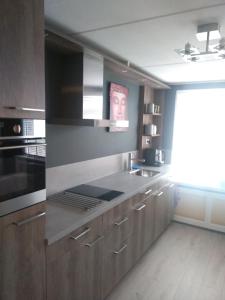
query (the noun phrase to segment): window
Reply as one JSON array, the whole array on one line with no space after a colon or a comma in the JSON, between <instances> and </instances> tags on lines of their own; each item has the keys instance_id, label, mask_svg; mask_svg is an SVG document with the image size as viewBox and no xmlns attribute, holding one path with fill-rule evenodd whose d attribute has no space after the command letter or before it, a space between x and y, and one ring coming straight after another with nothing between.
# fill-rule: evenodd
<instances>
[{"instance_id":1,"label":"window","mask_svg":"<svg viewBox=\"0 0 225 300\"><path fill-rule=\"evenodd\" d=\"M193 90L177 91L174 127L174 131L172 157L172 163L175 179L182 182L204 186L212 187L225 188L225 89L201 89Z\"/></svg>"}]
</instances>

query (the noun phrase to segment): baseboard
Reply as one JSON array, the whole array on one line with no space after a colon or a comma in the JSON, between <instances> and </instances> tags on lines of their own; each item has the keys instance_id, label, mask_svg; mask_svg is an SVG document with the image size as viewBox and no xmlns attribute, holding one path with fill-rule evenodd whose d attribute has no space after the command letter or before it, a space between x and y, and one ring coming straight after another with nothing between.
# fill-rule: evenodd
<instances>
[{"instance_id":1,"label":"baseboard","mask_svg":"<svg viewBox=\"0 0 225 300\"><path fill-rule=\"evenodd\" d=\"M225 233L225 226L223 226L215 224L210 223L203 221L196 220L189 218L175 215L173 219L173 221L174 221L186 224L203 228L211 230Z\"/></svg>"}]
</instances>

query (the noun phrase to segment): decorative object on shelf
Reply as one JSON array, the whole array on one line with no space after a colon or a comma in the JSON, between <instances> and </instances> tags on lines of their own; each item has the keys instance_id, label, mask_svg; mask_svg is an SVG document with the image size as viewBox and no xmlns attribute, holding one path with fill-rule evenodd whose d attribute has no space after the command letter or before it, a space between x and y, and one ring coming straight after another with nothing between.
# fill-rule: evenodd
<instances>
[{"instance_id":1,"label":"decorative object on shelf","mask_svg":"<svg viewBox=\"0 0 225 300\"><path fill-rule=\"evenodd\" d=\"M146 135L150 135L152 136L157 134L157 126L153 124L145 124L144 127L144 134Z\"/></svg>"},{"instance_id":2,"label":"decorative object on shelf","mask_svg":"<svg viewBox=\"0 0 225 300\"><path fill-rule=\"evenodd\" d=\"M147 103L149 104L145 104L144 111L144 113L151 114L153 114L155 111L155 107L154 103Z\"/></svg>"},{"instance_id":3,"label":"decorative object on shelf","mask_svg":"<svg viewBox=\"0 0 225 300\"><path fill-rule=\"evenodd\" d=\"M214 60L218 60L225 59L225 37L221 38L219 29L219 25L216 23L212 23L210 24L206 24L198 26L196 35L198 40L201 42L205 42L205 50L201 51L197 48L193 46L188 42L185 45L184 49L176 49L175 52L176 52L187 62L209 61ZM210 43L211 39L212 40L219 40L218 44L210 45Z\"/></svg>"},{"instance_id":4,"label":"decorative object on shelf","mask_svg":"<svg viewBox=\"0 0 225 300\"><path fill-rule=\"evenodd\" d=\"M154 113L157 114L161 113L160 112L160 106L159 105L155 105Z\"/></svg>"},{"instance_id":5,"label":"decorative object on shelf","mask_svg":"<svg viewBox=\"0 0 225 300\"><path fill-rule=\"evenodd\" d=\"M128 122L128 88L119 84L113 83L111 81L110 86L109 92L110 110L110 120L122 122ZM117 132L128 131L128 127L110 127L109 130L111 132Z\"/></svg>"}]
</instances>

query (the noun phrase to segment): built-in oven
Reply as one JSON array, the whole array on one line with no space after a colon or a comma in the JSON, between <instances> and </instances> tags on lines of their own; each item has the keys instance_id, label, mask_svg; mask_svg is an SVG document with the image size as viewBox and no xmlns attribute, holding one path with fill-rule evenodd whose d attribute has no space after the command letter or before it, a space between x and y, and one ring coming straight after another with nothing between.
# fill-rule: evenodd
<instances>
[{"instance_id":1,"label":"built-in oven","mask_svg":"<svg viewBox=\"0 0 225 300\"><path fill-rule=\"evenodd\" d=\"M0 216L3 216L7 214L40 202L46 200L45 170L46 158L45 120L21 119L4 119L0 118Z\"/></svg>"}]
</instances>

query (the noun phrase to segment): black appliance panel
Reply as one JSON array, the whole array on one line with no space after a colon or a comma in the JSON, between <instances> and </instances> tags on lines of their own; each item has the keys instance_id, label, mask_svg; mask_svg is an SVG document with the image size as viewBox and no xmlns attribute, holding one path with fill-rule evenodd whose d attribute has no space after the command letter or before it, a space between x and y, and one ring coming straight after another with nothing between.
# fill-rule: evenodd
<instances>
[{"instance_id":1,"label":"black appliance panel","mask_svg":"<svg viewBox=\"0 0 225 300\"><path fill-rule=\"evenodd\" d=\"M110 201L119 196L123 194L124 192L113 190L103 188L95 186L83 184L67 190L65 191L68 192L78 194L85 196L86 196L103 200L108 201Z\"/></svg>"}]
</instances>

